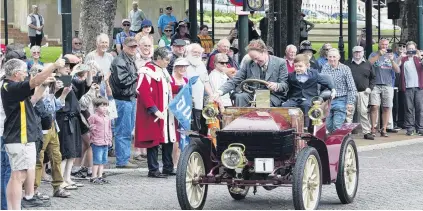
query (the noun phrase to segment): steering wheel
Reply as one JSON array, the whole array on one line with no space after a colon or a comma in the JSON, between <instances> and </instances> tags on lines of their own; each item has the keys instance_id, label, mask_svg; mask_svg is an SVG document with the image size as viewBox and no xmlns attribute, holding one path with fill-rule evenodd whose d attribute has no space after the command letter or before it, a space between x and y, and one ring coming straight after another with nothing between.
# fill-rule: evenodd
<instances>
[{"instance_id":1,"label":"steering wheel","mask_svg":"<svg viewBox=\"0 0 423 211\"><path fill-rule=\"evenodd\" d=\"M270 83L266 81L258 79L247 79L243 81L240 84L241 90L247 93L252 94L256 91L253 90L255 90L253 86L247 85L250 83L260 83L264 85L268 86Z\"/></svg>"}]
</instances>

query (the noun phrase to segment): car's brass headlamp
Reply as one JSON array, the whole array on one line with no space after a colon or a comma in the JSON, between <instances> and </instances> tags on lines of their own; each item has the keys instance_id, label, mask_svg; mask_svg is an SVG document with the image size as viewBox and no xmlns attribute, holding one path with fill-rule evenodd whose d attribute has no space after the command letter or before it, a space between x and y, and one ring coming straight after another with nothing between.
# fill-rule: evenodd
<instances>
[{"instance_id":1,"label":"car's brass headlamp","mask_svg":"<svg viewBox=\"0 0 423 211\"><path fill-rule=\"evenodd\" d=\"M229 169L242 168L247 164L247 160L244 154L245 149L245 145L238 143L234 143L229 145L227 149L222 153L221 160L223 165Z\"/></svg>"}]
</instances>

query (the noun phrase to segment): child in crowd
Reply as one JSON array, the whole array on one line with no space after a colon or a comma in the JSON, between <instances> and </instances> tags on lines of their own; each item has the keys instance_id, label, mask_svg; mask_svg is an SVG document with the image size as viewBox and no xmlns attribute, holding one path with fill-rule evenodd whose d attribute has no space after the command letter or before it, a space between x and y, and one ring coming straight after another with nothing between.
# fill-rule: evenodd
<instances>
[{"instance_id":1,"label":"child in crowd","mask_svg":"<svg viewBox=\"0 0 423 211\"><path fill-rule=\"evenodd\" d=\"M103 173L104 165L108 163L108 147L111 146L112 140L112 136L111 121L108 115L108 100L102 97L94 98L93 102L95 113L91 114L88 120L90 125L90 134L91 144L93 155L93 168L92 177L89 181L95 184L99 184L110 183L102 177Z\"/></svg>"},{"instance_id":2,"label":"child in crowd","mask_svg":"<svg viewBox=\"0 0 423 211\"><path fill-rule=\"evenodd\" d=\"M311 106L311 99L314 97L319 95L318 90L318 84L319 84L331 90L332 92L331 96L334 96L335 91L333 82L327 77L325 77L318 73L318 71L310 68L310 64L308 56L304 54L300 54L295 57L294 62L294 67L295 71L288 74L288 82L289 86L288 97L288 101L282 104L282 107L300 107L304 113L305 127L309 127L309 121L308 112Z\"/></svg>"}]
</instances>

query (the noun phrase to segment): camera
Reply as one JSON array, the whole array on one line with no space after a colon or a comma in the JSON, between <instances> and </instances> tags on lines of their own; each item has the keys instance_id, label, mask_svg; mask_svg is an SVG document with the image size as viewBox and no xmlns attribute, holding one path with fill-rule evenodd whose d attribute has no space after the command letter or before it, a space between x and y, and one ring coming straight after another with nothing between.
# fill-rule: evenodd
<instances>
[{"instance_id":1,"label":"camera","mask_svg":"<svg viewBox=\"0 0 423 211\"><path fill-rule=\"evenodd\" d=\"M96 75L98 76L93 76L93 83L100 84L101 84L102 80L103 80L103 76Z\"/></svg>"}]
</instances>

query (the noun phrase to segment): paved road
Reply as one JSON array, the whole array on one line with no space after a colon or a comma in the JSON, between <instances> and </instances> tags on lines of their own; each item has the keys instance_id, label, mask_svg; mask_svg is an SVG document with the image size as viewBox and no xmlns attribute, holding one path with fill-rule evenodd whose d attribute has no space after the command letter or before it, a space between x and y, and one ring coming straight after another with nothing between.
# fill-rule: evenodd
<instances>
[{"instance_id":1,"label":"paved road","mask_svg":"<svg viewBox=\"0 0 423 211\"><path fill-rule=\"evenodd\" d=\"M342 205L337 197L334 185L323 186L320 209L334 210L357 209L363 210L368 209L423 209L423 183L422 179L423 173L423 142L406 146L399 146L391 148L359 152L360 164L360 174L359 189L354 203L347 205ZM72 198L62 199L53 198L51 202L52 206L42 209L139 209L180 209L176 195L175 178L163 179L156 179L148 178L146 171L134 171L108 177L113 184L97 186L84 182L86 186L72 192ZM251 192L244 201L235 201L231 199L226 188L221 186L211 186L204 209L222 209L226 210L247 209L293 209L291 192L289 188L279 188L269 191L259 188L255 196ZM42 190L46 193L50 193L52 187L47 184L42 184Z\"/></svg>"}]
</instances>

